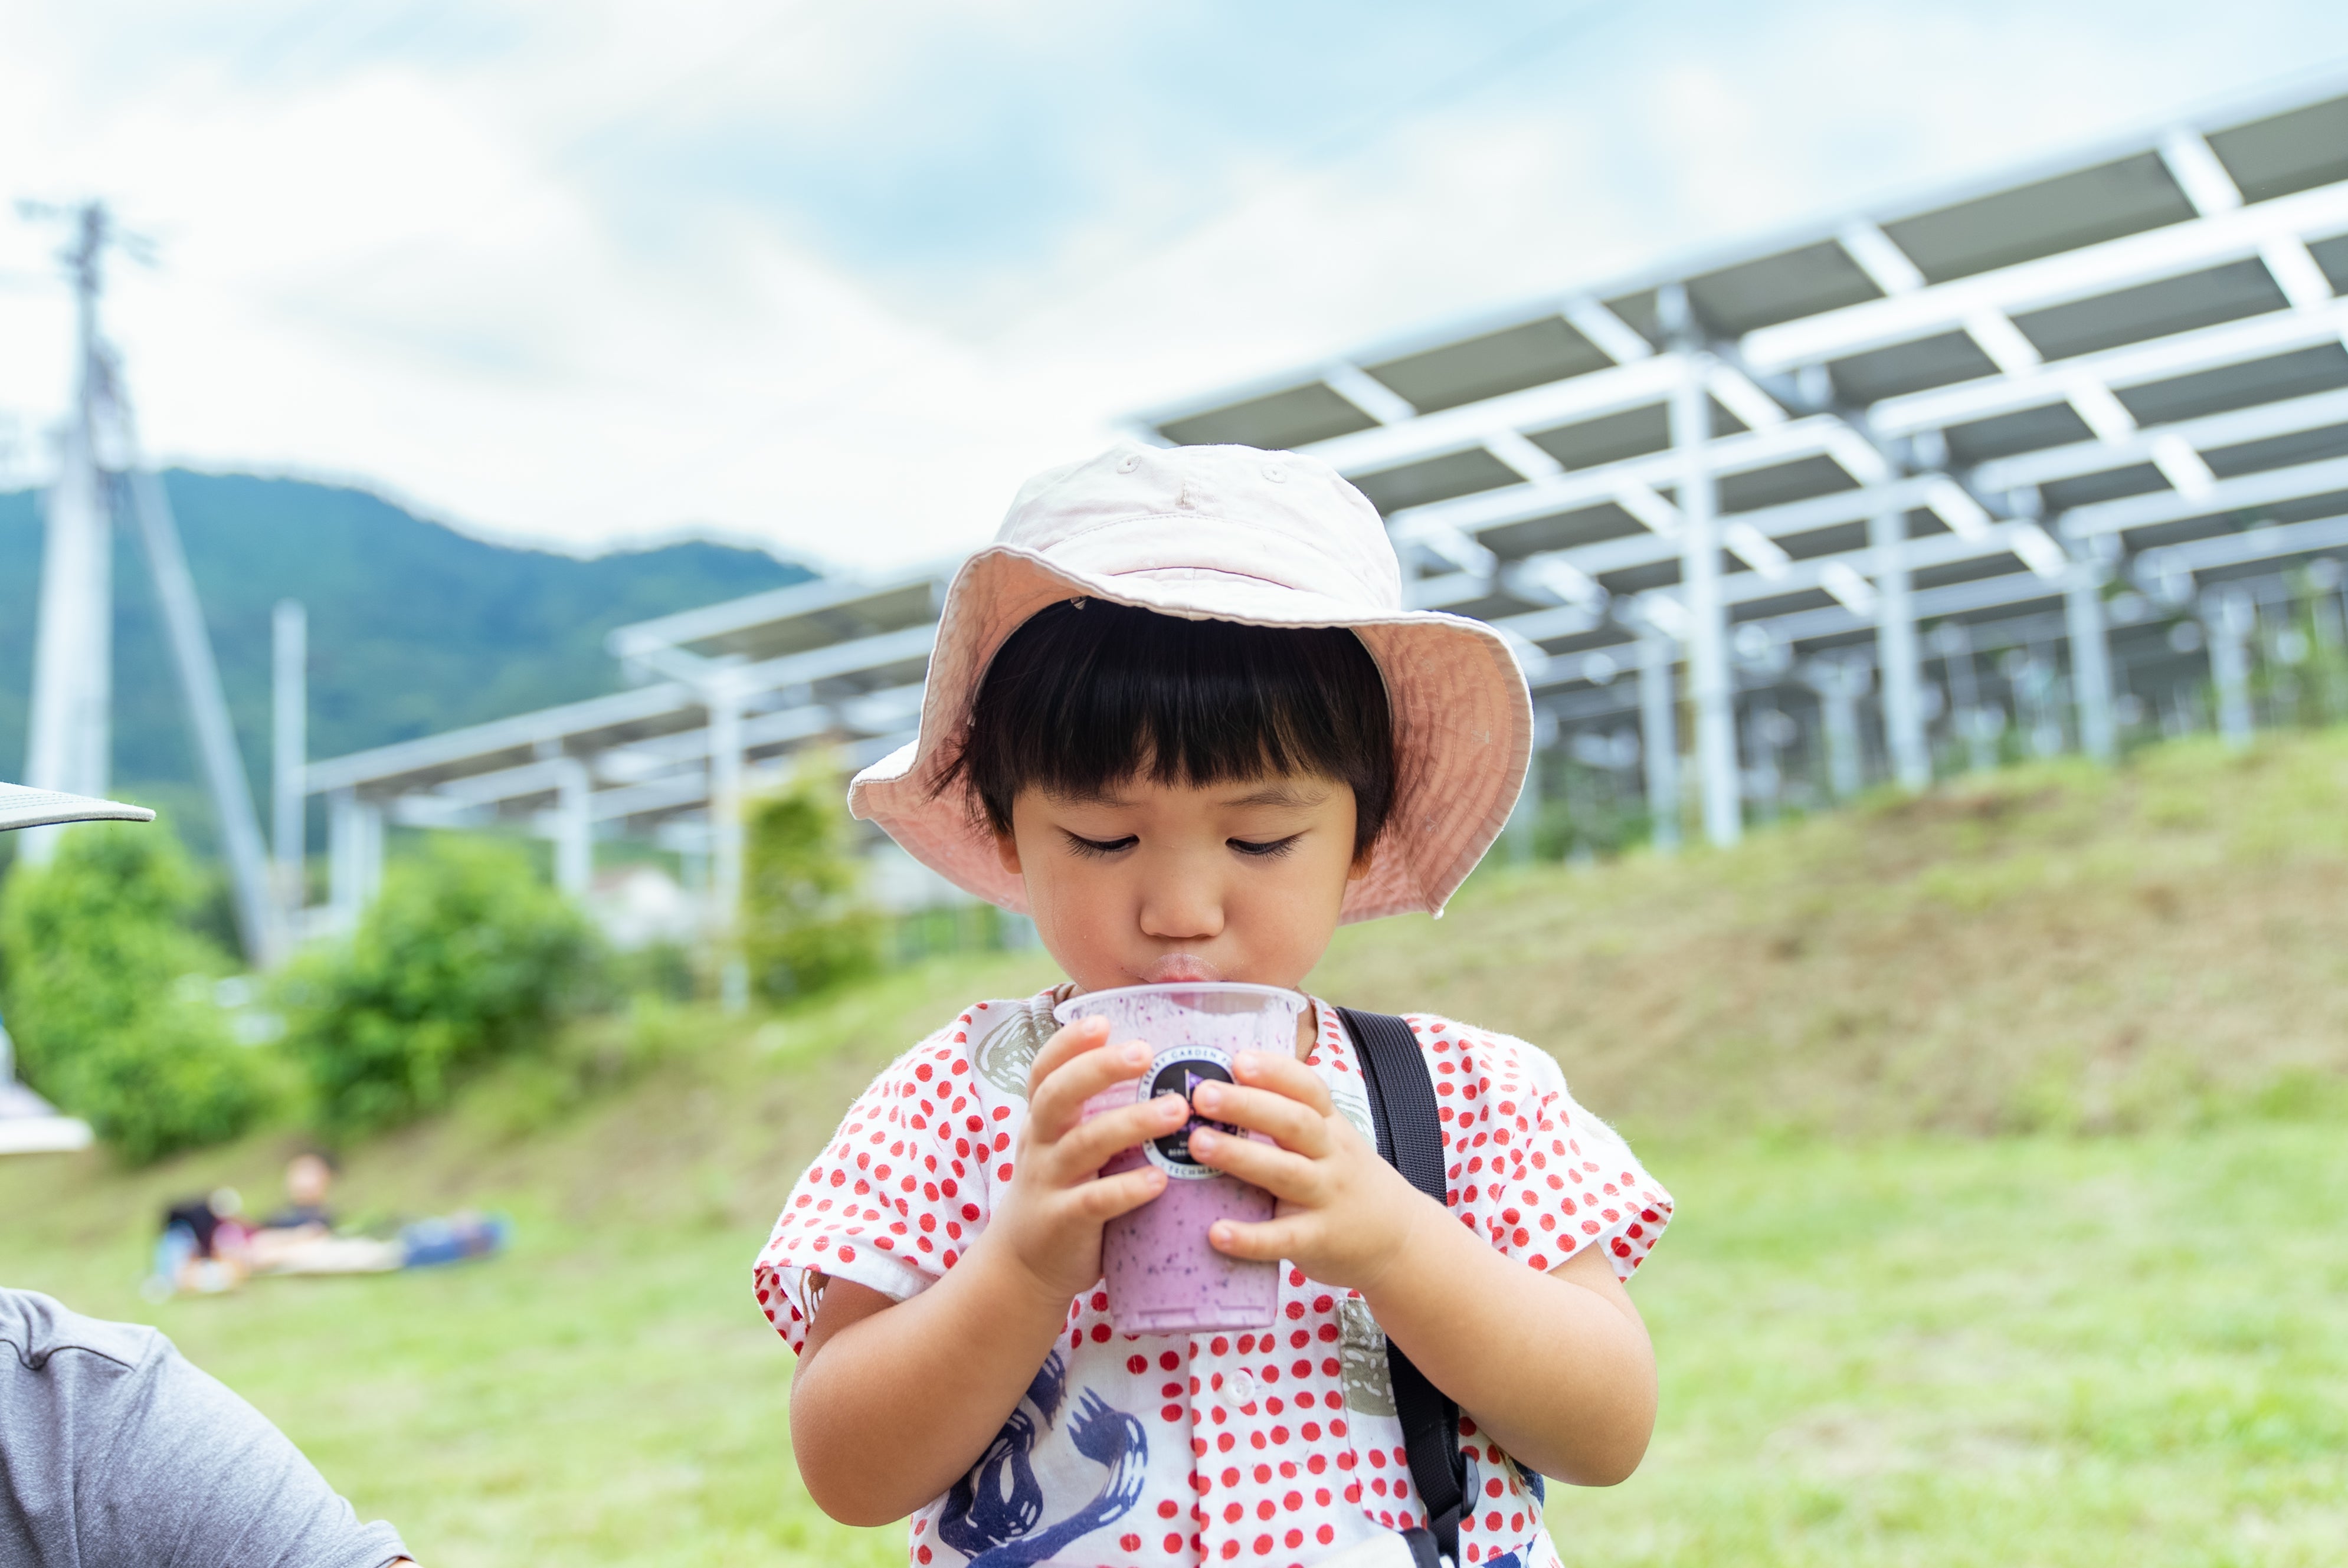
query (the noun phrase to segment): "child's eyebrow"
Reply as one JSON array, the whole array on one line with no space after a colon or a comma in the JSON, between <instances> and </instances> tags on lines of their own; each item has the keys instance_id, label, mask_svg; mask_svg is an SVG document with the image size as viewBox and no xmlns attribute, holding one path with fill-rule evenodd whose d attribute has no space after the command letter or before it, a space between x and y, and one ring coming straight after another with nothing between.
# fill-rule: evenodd
<instances>
[{"instance_id":1,"label":"child's eyebrow","mask_svg":"<svg viewBox=\"0 0 2348 1568\"><path fill-rule=\"evenodd\" d=\"M1316 805L1327 797L1327 791L1311 791L1285 784L1269 784L1241 796L1220 802L1227 806L1307 807Z\"/></svg>"}]
</instances>

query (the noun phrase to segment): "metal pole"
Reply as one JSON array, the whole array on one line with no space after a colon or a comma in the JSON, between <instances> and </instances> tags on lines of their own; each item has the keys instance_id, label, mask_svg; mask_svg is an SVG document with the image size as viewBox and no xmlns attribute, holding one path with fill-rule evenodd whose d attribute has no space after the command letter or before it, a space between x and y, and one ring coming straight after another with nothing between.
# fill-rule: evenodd
<instances>
[{"instance_id":1,"label":"metal pole","mask_svg":"<svg viewBox=\"0 0 2348 1568\"><path fill-rule=\"evenodd\" d=\"M1954 727L1966 744L1969 768L1974 772L1987 772L1995 764L1984 712L1980 709L1978 686L1969 630L1962 621L1942 621L1933 637L1941 653L1949 684Z\"/></svg>"},{"instance_id":2,"label":"metal pole","mask_svg":"<svg viewBox=\"0 0 2348 1568\"><path fill-rule=\"evenodd\" d=\"M1822 727L1827 750L1830 789L1838 799L1850 799L1863 788L1862 749L1856 705L1862 690L1860 671L1838 660L1820 661L1812 671L1810 683L1820 698Z\"/></svg>"},{"instance_id":3,"label":"metal pole","mask_svg":"<svg viewBox=\"0 0 2348 1568\"><path fill-rule=\"evenodd\" d=\"M238 927L248 959L258 965L273 961L276 924L272 918L265 856L258 819L195 590L161 486L150 470L136 469L129 476L134 507L198 745L199 756L216 810L231 879Z\"/></svg>"},{"instance_id":4,"label":"metal pole","mask_svg":"<svg viewBox=\"0 0 2348 1568\"><path fill-rule=\"evenodd\" d=\"M1681 518L1682 580L1690 622L1688 640L1692 692L1695 708L1696 752L1705 834L1714 845L1732 845L1741 838L1742 819L1734 696L1727 655L1727 623L1722 585L1715 480L1709 463L1711 431L1707 382L1713 356L1699 350L1690 305L1679 285L1667 285L1659 296L1659 309L1684 362L1684 373L1673 387L1670 406L1670 436L1680 463L1677 499Z\"/></svg>"},{"instance_id":5,"label":"metal pole","mask_svg":"<svg viewBox=\"0 0 2348 1568\"><path fill-rule=\"evenodd\" d=\"M591 781L586 764L580 758L565 756L554 759L558 780L558 799L555 812L556 883L562 891L575 898L583 898L591 891L592 877L592 821L591 814Z\"/></svg>"},{"instance_id":6,"label":"metal pole","mask_svg":"<svg viewBox=\"0 0 2348 1568\"><path fill-rule=\"evenodd\" d=\"M730 933L736 925L743 883L742 775L744 760L741 735L742 705L740 693L722 677L705 692L710 729L710 806L712 838L712 886L714 923L720 933Z\"/></svg>"},{"instance_id":7,"label":"metal pole","mask_svg":"<svg viewBox=\"0 0 2348 1568\"><path fill-rule=\"evenodd\" d=\"M2071 673L2082 751L2097 761L2109 761L2116 754L2116 742L2109 653L2102 597L2102 575L2095 562L2082 561L2072 564L2065 577L2065 592L2066 624L2071 653Z\"/></svg>"},{"instance_id":8,"label":"metal pole","mask_svg":"<svg viewBox=\"0 0 2348 1568\"><path fill-rule=\"evenodd\" d=\"M2255 610L2248 595L2238 589L2224 589L2205 596L2202 608L2213 680L2219 696L2219 731L2230 748L2246 748L2253 738L2253 718L2249 691L2250 670L2247 643L2255 623Z\"/></svg>"},{"instance_id":9,"label":"metal pole","mask_svg":"<svg viewBox=\"0 0 2348 1568\"><path fill-rule=\"evenodd\" d=\"M278 906L284 928L284 947L289 948L299 934L299 920L306 897L304 869L306 858L306 797L304 774L306 764L306 611L299 601L284 599L275 604L273 616L273 839L277 877Z\"/></svg>"},{"instance_id":10,"label":"metal pole","mask_svg":"<svg viewBox=\"0 0 2348 1568\"><path fill-rule=\"evenodd\" d=\"M1875 556L1878 594L1878 660L1882 680L1881 701L1887 746L1897 783L1910 793L1921 792L1931 783L1931 764L1922 713L1920 665L1910 570L1906 559L1907 525L1904 513L1890 512L1869 519L1869 542Z\"/></svg>"},{"instance_id":11,"label":"metal pole","mask_svg":"<svg viewBox=\"0 0 2348 1568\"><path fill-rule=\"evenodd\" d=\"M1642 739L1647 805L1651 822L1651 842L1659 853L1673 854L1680 845L1680 799L1675 704L1673 688L1673 651L1672 640L1658 630L1647 630L1638 636Z\"/></svg>"},{"instance_id":12,"label":"metal pole","mask_svg":"<svg viewBox=\"0 0 2348 1568\"><path fill-rule=\"evenodd\" d=\"M78 239L69 255L77 300L77 359L73 409L61 437L59 471L46 498L45 545L25 780L35 787L103 796L109 785L112 527L95 457L94 415L102 372L97 362L96 303L99 282L98 264L106 239L105 210L94 204L78 210ZM26 831L20 847L27 864L45 864L54 854L58 828L44 827Z\"/></svg>"},{"instance_id":13,"label":"metal pole","mask_svg":"<svg viewBox=\"0 0 2348 1568\"><path fill-rule=\"evenodd\" d=\"M328 803L329 900L336 928L345 932L355 927L365 904L361 863L363 830L355 792L346 787L333 791Z\"/></svg>"},{"instance_id":14,"label":"metal pole","mask_svg":"<svg viewBox=\"0 0 2348 1568\"><path fill-rule=\"evenodd\" d=\"M720 1001L725 1012L738 1013L748 1006L749 979L747 961L730 940L737 927L744 877L742 696L729 675L722 672L705 685L703 695L709 714L711 857L710 924L713 938L720 946Z\"/></svg>"},{"instance_id":15,"label":"metal pole","mask_svg":"<svg viewBox=\"0 0 2348 1568\"><path fill-rule=\"evenodd\" d=\"M1509 863L1515 865L1528 865L1536 858L1538 828L1542 804L1542 773L1545 747L1541 742L1544 725L1553 732L1555 723L1546 713L1537 713L1534 744L1522 789L1512 808L1505 830Z\"/></svg>"}]
</instances>

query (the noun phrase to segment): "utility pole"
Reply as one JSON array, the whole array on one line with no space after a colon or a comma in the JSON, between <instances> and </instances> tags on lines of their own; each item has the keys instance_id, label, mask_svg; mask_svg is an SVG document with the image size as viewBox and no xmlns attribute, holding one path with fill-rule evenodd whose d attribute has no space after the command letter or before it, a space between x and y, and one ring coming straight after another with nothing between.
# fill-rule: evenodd
<instances>
[{"instance_id":1,"label":"utility pole","mask_svg":"<svg viewBox=\"0 0 2348 1568\"><path fill-rule=\"evenodd\" d=\"M71 210L26 206L26 217L67 217L74 224L76 239L65 254L77 298L77 356L75 406L67 424L58 482L51 490L27 772L32 784L99 796L108 793L110 737L111 522L116 477L126 484L186 702L201 766L215 806L242 942L250 962L269 964L279 952L261 829L191 575L160 481L139 462L134 422L115 360L97 327L101 259L108 247L136 251L140 242L116 229L102 203L90 202ZM54 853L53 843L36 836L26 852L37 864ZM100 434L113 462L101 465Z\"/></svg>"},{"instance_id":2,"label":"utility pole","mask_svg":"<svg viewBox=\"0 0 2348 1568\"><path fill-rule=\"evenodd\" d=\"M26 218L66 217L73 222L73 237L63 255L75 291L77 323L73 400L59 444L59 469L46 498L45 547L35 655L26 779L34 787L102 797L109 792L110 755L112 528L96 451L96 412L104 376L95 320L102 257L111 236L106 208L93 203L67 210L24 205ZM53 856L59 828L41 826L23 834L22 851L29 864L44 864Z\"/></svg>"}]
</instances>

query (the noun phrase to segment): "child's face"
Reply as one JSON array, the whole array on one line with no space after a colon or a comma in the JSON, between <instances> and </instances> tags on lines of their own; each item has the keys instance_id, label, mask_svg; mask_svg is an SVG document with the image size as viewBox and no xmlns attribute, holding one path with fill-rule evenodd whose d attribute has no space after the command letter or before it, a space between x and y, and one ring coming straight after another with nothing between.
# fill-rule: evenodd
<instances>
[{"instance_id":1,"label":"child's face","mask_svg":"<svg viewBox=\"0 0 2348 1568\"><path fill-rule=\"evenodd\" d=\"M1087 990L1146 983L1216 979L1296 987L1317 961L1334 930L1347 883L1370 869L1370 855L1354 857L1354 801L1348 784L1310 775L1272 775L1201 787L1131 778L1098 797L1072 798L1024 789L1014 801L1012 830L996 840L1004 868L1022 876L1042 941L1068 976Z\"/></svg>"}]
</instances>

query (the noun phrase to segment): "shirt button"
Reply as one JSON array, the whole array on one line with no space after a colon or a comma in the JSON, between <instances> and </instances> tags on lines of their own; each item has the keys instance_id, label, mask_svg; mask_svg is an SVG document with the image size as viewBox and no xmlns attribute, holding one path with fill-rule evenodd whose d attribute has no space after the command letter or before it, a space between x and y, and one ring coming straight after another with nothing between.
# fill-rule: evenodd
<instances>
[{"instance_id":1,"label":"shirt button","mask_svg":"<svg viewBox=\"0 0 2348 1568\"><path fill-rule=\"evenodd\" d=\"M1253 1400L1256 1394L1254 1380L1251 1373L1243 1368L1232 1374L1228 1385L1236 1402L1243 1405Z\"/></svg>"}]
</instances>

